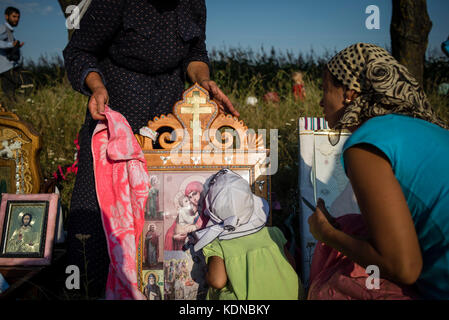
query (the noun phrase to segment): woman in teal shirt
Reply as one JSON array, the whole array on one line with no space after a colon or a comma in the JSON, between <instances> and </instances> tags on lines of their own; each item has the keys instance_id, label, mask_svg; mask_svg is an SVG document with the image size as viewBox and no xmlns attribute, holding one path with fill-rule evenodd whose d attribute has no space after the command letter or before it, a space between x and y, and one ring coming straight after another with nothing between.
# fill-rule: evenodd
<instances>
[{"instance_id":1,"label":"woman in teal shirt","mask_svg":"<svg viewBox=\"0 0 449 320\"><path fill-rule=\"evenodd\" d=\"M415 284L422 298L439 299L449 299L449 133L447 125L434 114L422 88L405 67L400 64L384 49L370 44L358 43L347 48L332 58L324 72L323 85L324 94L321 104L330 127L338 130L347 129L354 133L344 144L343 163L355 193L369 236L369 240L358 239L339 230L328 216L324 204L320 203L309 220L310 229L315 238L342 253L356 263L364 267L375 265L379 267L381 278L386 278L400 284L410 285Z\"/></svg>"}]
</instances>

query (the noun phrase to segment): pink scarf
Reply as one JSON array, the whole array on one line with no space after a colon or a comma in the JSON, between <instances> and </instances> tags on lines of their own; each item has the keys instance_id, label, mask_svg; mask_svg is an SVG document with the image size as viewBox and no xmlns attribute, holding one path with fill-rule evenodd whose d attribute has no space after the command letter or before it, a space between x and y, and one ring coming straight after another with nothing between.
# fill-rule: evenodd
<instances>
[{"instance_id":1,"label":"pink scarf","mask_svg":"<svg viewBox=\"0 0 449 320\"><path fill-rule=\"evenodd\" d=\"M308 295L308 300L410 300L417 299L418 296L412 287L395 283L386 279L380 278L379 285L379 289L367 289L366 282L368 275L363 267L353 262L341 253L319 241L316 246L312 260L310 275L310 285ZM342 231L351 235L365 236L369 233L360 214L348 214L337 218L337 221L341 227Z\"/></svg>"},{"instance_id":2,"label":"pink scarf","mask_svg":"<svg viewBox=\"0 0 449 320\"><path fill-rule=\"evenodd\" d=\"M149 190L148 175L144 155L126 119L119 113L112 110L106 106L105 111L106 120L98 123L95 129L92 140L92 150L94 162L94 171L97 197L101 211L104 231L106 235L110 260L109 273L106 288L106 299L110 300L123 299L132 299L145 300L144 295L138 290L136 260L136 251L144 223L144 209Z\"/></svg>"}]
</instances>

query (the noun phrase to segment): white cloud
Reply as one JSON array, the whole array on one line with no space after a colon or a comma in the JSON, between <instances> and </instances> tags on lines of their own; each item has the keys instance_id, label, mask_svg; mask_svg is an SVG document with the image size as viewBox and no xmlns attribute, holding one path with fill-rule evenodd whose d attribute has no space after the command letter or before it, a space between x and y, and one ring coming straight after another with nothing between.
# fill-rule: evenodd
<instances>
[{"instance_id":1,"label":"white cloud","mask_svg":"<svg viewBox=\"0 0 449 320\"><path fill-rule=\"evenodd\" d=\"M48 6L46 7L43 9L42 9L41 13L44 15L46 15L51 12L53 11L53 7L52 6Z\"/></svg>"},{"instance_id":2,"label":"white cloud","mask_svg":"<svg viewBox=\"0 0 449 320\"><path fill-rule=\"evenodd\" d=\"M3 5L5 8L9 6L12 6L17 8L22 12L24 12L32 14L37 14L46 15L54 11L54 10L53 6L49 5L46 6L36 1L16 0L2 0Z\"/></svg>"}]
</instances>

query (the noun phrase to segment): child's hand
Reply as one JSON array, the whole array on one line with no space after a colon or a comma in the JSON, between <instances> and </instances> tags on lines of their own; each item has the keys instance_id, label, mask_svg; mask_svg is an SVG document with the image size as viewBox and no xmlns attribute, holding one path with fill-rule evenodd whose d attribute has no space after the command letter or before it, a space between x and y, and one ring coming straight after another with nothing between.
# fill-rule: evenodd
<instances>
[{"instance_id":1,"label":"child's hand","mask_svg":"<svg viewBox=\"0 0 449 320\"><path fill-rule=\"evenodd\" d=\"M197 226L195 225L188 225L186 229L187 233L193 232L197 230Z\"/></svg>"}]
</instances>

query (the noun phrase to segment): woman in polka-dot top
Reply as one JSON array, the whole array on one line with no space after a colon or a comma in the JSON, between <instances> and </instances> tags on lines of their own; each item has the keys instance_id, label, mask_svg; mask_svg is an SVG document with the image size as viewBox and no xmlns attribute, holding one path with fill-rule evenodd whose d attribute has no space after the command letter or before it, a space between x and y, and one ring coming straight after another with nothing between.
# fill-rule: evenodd
<instances>
[{"instance_id":1,"label":"woman in polka-dot top","mask_svg":"<svg viewBox=\"0 0 449 320\"><path fill-rule=\"evenodd\" d=\"M84 276L85 257L87 261L87 276L90 297L103 297L109 263L106 242L96 195L90 144L93 131L98 120L105 119L101 114L106 103L114 110L124 115L135 133L150 120L157 116L171 112L174 103L182 97L186 76L193 82L197 82L210 92L212 97L229 112L236 116L239 115L226 96L209 77L209 63L205 42L206 8L204 0L96 0L91 3L63 53L68 77L74 89L90 97L85 120L80 132L79 168L72 197L70 214L68 222L68 263L79 266ZM84 250L81 242L76 238L75 234L91 234Z\"/></svg>"}]
</instances>

